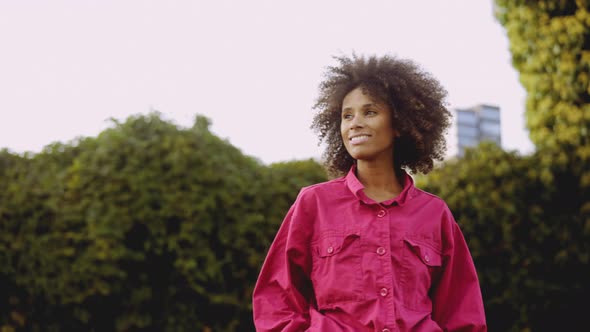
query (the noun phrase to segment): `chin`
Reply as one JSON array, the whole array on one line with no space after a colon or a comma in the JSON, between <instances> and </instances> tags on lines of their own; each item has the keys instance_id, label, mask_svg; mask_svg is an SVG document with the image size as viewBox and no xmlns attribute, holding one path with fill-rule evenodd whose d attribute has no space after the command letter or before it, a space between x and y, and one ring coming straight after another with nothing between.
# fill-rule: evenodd
<instances>
[{"instance_id":1,"label":"chin","mask_svg":"<svg viewBox=\"0 0 590 332\"><path fill-rule=\"evenodd\" d=\"M366 161L374 159L372 156L364 154L356 153L358 154L351 154L351 157L357 161Z\"/></svg>"}]
</instances>

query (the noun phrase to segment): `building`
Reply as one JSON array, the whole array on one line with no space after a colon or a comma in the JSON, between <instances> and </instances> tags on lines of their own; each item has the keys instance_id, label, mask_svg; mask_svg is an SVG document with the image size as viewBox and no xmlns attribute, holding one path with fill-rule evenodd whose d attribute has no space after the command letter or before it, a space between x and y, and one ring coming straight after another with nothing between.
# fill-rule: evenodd
<instances>
[{"instance_id":1,"label":"building","mask_svg":"<svg viewBox=\"0 0 590 332\"><path fill-rule=\"evenodd\" d=\"M448 156L463 156L466 148L476 146L483 141L491 141L495 143L499 146L502 146L501 135L501 130L500 111L499 107L485 104L480 104L473 107L462 109L455 109L452 111L453 115L453 120L447 140L448 146Z\"/></svg>"}]
</instances>

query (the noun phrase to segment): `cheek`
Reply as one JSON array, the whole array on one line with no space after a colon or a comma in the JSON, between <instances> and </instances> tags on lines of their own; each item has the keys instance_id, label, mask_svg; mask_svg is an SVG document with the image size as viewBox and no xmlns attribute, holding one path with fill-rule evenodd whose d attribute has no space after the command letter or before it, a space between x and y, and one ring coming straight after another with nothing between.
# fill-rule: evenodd
<instances>
[{"instance_id":1,"label":"cheek","mask_svg":"<svg viewBox=\"0 0 590 332\"><path fill-rule=\"evenodd\" d=\"M349 143L348 140L343 137L341 137L342 146L348 151L349 151L349 147L350 147L348 143Z\"/></svg>"}]
</instances>

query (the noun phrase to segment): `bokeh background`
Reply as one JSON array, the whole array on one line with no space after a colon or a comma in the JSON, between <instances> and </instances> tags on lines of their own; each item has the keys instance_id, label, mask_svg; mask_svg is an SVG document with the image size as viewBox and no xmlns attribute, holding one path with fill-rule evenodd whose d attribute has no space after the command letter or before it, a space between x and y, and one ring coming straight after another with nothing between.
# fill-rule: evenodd
<instances>
[{"instance_id":1,"label":"bokeh background","mask_svg":"<svg viewBox=\"0 0 590 332\"><path fill-rule=\"evenodd\" d=\"M265 163L320 157L322 150L309 127L318 86L326 66L337 64L332 56L359 54L386 54L412 59L440 80L449 92L449 107L469 107L481 103L496 105L501 108L503 148L527 153L533 150L524 121L525 92L513 67L505 30L495 18L492 0L407 1L373 0L363 4L353 0L251 1L221 0L217 1L189 0L161 1L156 0L100 1L54 0L9 1L0 1L0 95L0 109L6 121L0 121L0 145L17 152L38 151L53 141L66 142L78 136L94 136L110 126L109 118L123 120L132 115L159 111L164 118L185 127L192 125L196 113L210 117L212 132Z\"/></svg>"},{"instance_id":2,"label":"bokeh background","mask_svg":"<svg viewBox=\"0 0 590 332\"><path fill-rule=\"evenodd\" d=\"M450 108L488 102L502 107L503 147L484 142L458 158L449 158L426 176L415 174L418 186L445 199L466 236L479 274L490 331L575 331L586 324L584 303L590 294L590 139L590 2L581 0L498 0L477 5L472 1L403 1L230 2L172 1L164 5L157 2L2 2L0 6L1 74L0 171L0 331L252 331L251 294L263 258L285 213L301 187L328 179L320 163L321 149L309 129L315 92L324 67L332 63L334 54L390 54L416 59L448 88Z\"/></svg>"}]
</instances>

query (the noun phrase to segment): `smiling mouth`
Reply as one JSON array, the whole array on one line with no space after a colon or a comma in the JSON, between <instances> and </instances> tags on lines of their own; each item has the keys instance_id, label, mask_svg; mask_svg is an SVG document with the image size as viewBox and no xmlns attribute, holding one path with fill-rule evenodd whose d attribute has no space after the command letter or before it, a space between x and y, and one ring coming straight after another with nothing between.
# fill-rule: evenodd
<instances>
[{"instance_id":1,"label":"smiling mouth","mask_svg":"<svg viewBox=\"0 0 590 332\"><path fill-rule=\"evenodd\" d=\"M358 135L360 136L355 136L350 138L349 140L353 145L362 143L369 139L370 136L366 135Z\"/></svg>"}]
</instances>

